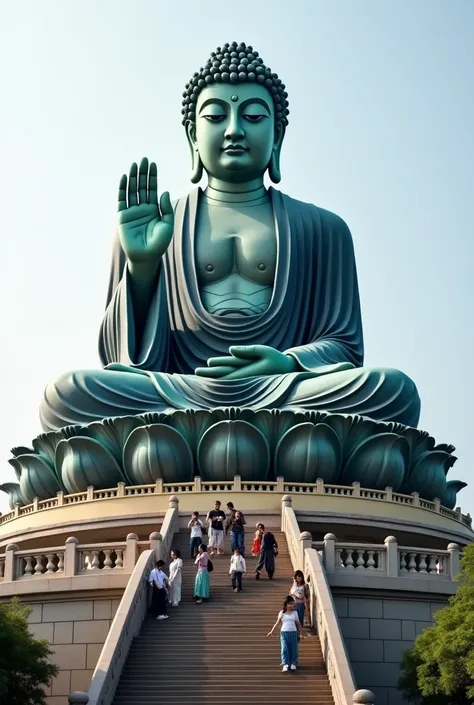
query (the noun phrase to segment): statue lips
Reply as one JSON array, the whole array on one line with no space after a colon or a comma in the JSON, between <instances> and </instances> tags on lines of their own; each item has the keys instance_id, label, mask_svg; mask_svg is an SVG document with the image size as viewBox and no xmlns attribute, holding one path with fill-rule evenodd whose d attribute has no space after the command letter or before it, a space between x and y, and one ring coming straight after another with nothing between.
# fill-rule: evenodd
<instances>
[{"instance_id":1,"label":"statue lips","mask_svg":"<svg viewBox=\"0 0 474 705\"><path fill-rule=\"evenodd\" d=\"M228 145L230 146L224 148L223 150L226 154L233 155L238 155L243 154L249 151L248 148L245 147L241 145Z\"/></svg>"}]
</instances>

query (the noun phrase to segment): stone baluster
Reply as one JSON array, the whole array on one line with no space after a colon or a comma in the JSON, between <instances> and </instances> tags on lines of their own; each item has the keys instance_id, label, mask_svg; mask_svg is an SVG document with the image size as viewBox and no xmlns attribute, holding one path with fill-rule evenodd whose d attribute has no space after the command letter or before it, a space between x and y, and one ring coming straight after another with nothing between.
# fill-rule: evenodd
<instances>
[{"instance_id":1,"label":"stone baluster","mask_svg":"<svg viewBox=\"0 0 474 705\"><path fill-rule=\"evenodd\" d=\"M112 551L111 549L104 549L104 556L105 556L104 560L103 569L108 570L112 569L114 567L113 562L111 557Z\"/></svg>"},{"instance_id":2,"label":"stone baluster","mask_svg":"<svg viewBox=\"0 0 474 705\"><path fill-rule=\"evenodd\" d=\"M434 554L429 554L428 559L428 564L427 569L428 573L436 573L438 570L438 555Z\"/></svg>"},{"instance_id":3,"label":"stone baluster","mask_svg":"<svg viewBox=\"0 0 474 705\"><path fill-rule=\"evenodd\" d=\"M336 548L335 554L335 560L336 568L343 568L344 564L342 556L342 551L340 548Z\"/></svg>"},{"instance_id":4,"label":"stone baluster","mask_svg":"<svg viewBox=\"0 0 474 705\"><path fill-rule=\"evenodd\" d=\"M406 556L407 556L406 552L402 551L400 553L400 572L407 572L406 563Z\"/></svg>"},{"instance_id":5,"label":"stone baluster","mask_svg":"<svg viewBox=\"0 0 474 705\"><path fill-rule=\"evenodd\" d=\"M353 701L354 705L371 705L375 704L375 696L372 691L363 689L364 690L359 690L354 693L353 697Z\"/></svg>"},{"instance_id":6,"label":"stone baluster","mask_svg":"<svg viewBox=\"0 0 474 705\"><path fill-rule=\"evenodd\" d=\"M18 545L14 544L8 544L6 547L5 560L4 577L4 581L7 582L14 581L17 577L16 573L15 556L15 552L19 550Z\"/></svg>"},{"instance_id":7,"label":"stone baluster","mask_svg":"<svg viewBox=\"0 0 474 705\"><path fill-rule=\"evenodd\" d=\"M86 692L80 691L75 691L70 693L68 697L68 701L69 705L87 705L89 702L89 697Z\"/></svg>"},{"instance_id":8,"label":"stone baluster","mask_svg":"<svg viewBox=\"0 0 474 705\"><path fill-rule=\"evenodd\" d=\"M116 548L115 551L116 556L115 565L116 568L123 568L123 549Z\"/></svg>"},{"instance_id":9,"label":"stone baluster","mask_svg":"<svg viewBox=\"0 0 474 705\"><path fill-rule=\"evenodd\" d=\"M386 573L388 577L392 577L394 578L399 576L399 565L398 544L397 539L393 536L389 536L385 538L384 544L386 548Z\"/></svg>"},{"instance_id":10,"label":"stone baluster","mask_svg":"<svg viewBox=\"0 0 474 705\"><path fill-rule=\"evenodd\" d=\"M76 575L77 571L77 547L79 542L76 537L69 537L66 541L65 547L64 562L64 571L65 577L72 577Z\"/></svg>"},{"instance_id":11,"label":"stone baluster","mask_svg":"<svg viewBox=\"0 0 474 705\"><path fill-rule=\"evenodd\" d=\"M449 563L449 575L453 581L459 573L461 569L460 562L459 549L459 545L455 543L450 543L447 548L449 552L450 556Z\"/></svg>"},{"instance_id":12,"label":"stone baluster","mask_svg":"<svg viewBox=\"0 0 474 705\"><path fill-rule=\"evenodd\" d=\"M327 573L331 573L335 572L336 568L336 537L333 533L329 533L324 536L324 549L323 554L324 562L324 566Z\"/></svg>"},{"instance_id":13,"label":"stone baluster","mask_svg":"<svg viewBox=\"0 0 474 705\"><path fill-rule=\"evenodd\" d=\"M419 564L418 568L420 573L427 573L427 564L426 562L427 554L421 552L420 557Z\"/></svg>"},{"instance_id":14,"label":"stone baluster","mask_svg":"<svg viewBox=\"0 0 474 705\"><path fill-rule=\"evenodd\" d=\"M25 561L25 565L23 571L23 575L28 576L34 575L33 574L34 570L33 569L33 556L24 556L23 559Z\"/></svg>"},{"instance_id":15,"label":"stone baluster","mask_svg":"<svg viewBox=\"0 0 474 705\"><path fill-rule=\"evenodd\" d=\"M100 551L96 549L89 552L92 557L89 562L88 569L93 570L99 570L100 568Z\"/></svg>"},{"instance_id":16,"label":"stone baluster","mask_svg":"<svg viewBox=\"0 0 474 705\"><path fill-rule=\"evenodd\" d=\"M375 551L373 550L368 550L367 553L367 569L370 570L375 570L375 558L374 560Z\"/></svg>"},{"instance_id":17,"label":"stone baluster","mask_svg":"<svg viewBox=\"0 0 474 705\"><path fill-rule=\"evenodd\" d=\"M311 533L307 531L300 532L300 547L301 545L300 553L300 567L304 572L305 558L305 553L306 549L312 547L312 537Z\"/></svg>"},{"instance_id":18,"label":"stone baluster","mask_svg":"<svg viewBox=\"0 0 474 705\"><path fill-rule=\"evenodd\" d=\"M63 572L64 572L64 553L62 552L60 552L56 555L58 555L58 559L57 570L58 573Z\"/></svg>"},{"instance_id":19,"label":"stone baluster","mask_svg":"<svg viewBox=\"0 0 474 705\"><path fill-rule=\"evenodd\" d=\"M365 569L366 567L364 555L364 550L360 549L356 551L356 568L359 569Z\"/></svg>"},{"instance_id":20,"label":"stone baluster","mask_svg":"<svg viewBox=\"0 0 474 705\"><path fill-rule=\"evenodd\" d=\"M355 569L353 557L353 553L352 549L348 548L350 549L345 549L346 557L344 563L344 567L347 569Z\"/></svg>"},{"instance_id":21,"label":"stone baluster","mask_svg":"<svg viewBox=\"0 0 474 705\"><path fill-rule=\"evenodd\" d=\"M416 553L412 552L411 552L409 553L408 554L408 572L417 572L416 557Z\"/></svg>"},{"instance_id":22,"label":"stone baluster","mask_svg":"<svg viewBox=\"0 0 474 705\"><path fill-rule=\"evenodd\" d=\"M44 556L40 554L34 556L36 562L35 567L35 575L40 575L44 572L44 568L43 564Z\"/></svg>"},{"instance_id":23,"label":"stone baluster","mask_svg":"<svg viewBox=\"0 0 474 705\"><path fill-rule=\"evenodd\" d=\"M52 553L47 553L49 554L46 554L47 561L46 570L47 573L54 573L56 570L56 566L55 562L56 554Z\"/></svg>"}]
</instances>

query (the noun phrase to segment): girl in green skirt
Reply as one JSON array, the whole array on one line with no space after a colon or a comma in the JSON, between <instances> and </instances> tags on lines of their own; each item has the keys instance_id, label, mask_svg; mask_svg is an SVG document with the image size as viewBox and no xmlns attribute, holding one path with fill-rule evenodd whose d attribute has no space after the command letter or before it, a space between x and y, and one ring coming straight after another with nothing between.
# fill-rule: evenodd
<instances>
[{"instance_id":1,"label":"girl in green skirt","mask_svg":"<svg viewBox=\"0 0 474 705\"><path fill-rule=\"evenodd\" d=\"M203 543L198 548L198 554L195 561L195 565L197 565L197 571L194 588L194 598L197 604L201 604L203 599L209 599L209 591L210 581L208 568L209 560L207 548Z\"/></svg>"}]
</instances>

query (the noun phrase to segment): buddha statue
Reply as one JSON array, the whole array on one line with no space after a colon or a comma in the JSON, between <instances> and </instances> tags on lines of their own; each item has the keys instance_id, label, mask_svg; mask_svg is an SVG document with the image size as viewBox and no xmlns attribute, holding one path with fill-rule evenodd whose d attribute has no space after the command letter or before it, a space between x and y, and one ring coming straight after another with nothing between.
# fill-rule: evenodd
<instances>
[{"instance_id":1,"label":"buddha statue","mask_svg":"<svg viewBox=\"0 0 474 705\"><path fill-rule=\"evenodd\" d=\"M192 157L191 181L197 185L206 171L207 188L198 188L172 205L168 191L159 196L156 164L144 159L121 178L118 196L118 225L99 347L103 369L68 372L47 386L41 406L41 421L45 431L105 418L182 409L208 409L233 406L272 409L318 410L367 416L378 421L393 421L416 427L421 407L415 383L399 370L363 366L363 337L356 268L351 234L343 219L325 209L297 200L263 183L266 172L275 185L281 180L280 157L289 115L286 87L250 45L233 43L216 48L203 68L194 74L183 93L183 122Z\"/></svg>"}]
</instances>

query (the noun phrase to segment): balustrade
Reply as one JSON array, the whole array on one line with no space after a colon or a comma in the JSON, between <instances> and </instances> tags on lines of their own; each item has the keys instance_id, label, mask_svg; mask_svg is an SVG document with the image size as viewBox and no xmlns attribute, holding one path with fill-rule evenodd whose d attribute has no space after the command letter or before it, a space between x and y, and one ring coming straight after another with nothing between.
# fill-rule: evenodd
<instances>
[{"instance_id":1,"label":"balustrade","mask_svg":"<svg viewBox=\"0 0 474 705\"><path fill-rule=\"evenodd\" d=\"M212 482L202 481L200 477L195 477L193 482L170 484L158 479L153 485L127 486L121 481L117 487L98 490L90 486L87 491L66 495L62 492L58 492L56 497L45 500L35 500L32 504L20 507L18 504L13 511L0 516L0 525L13 520L17 517L39 511L43 511L66 505L84 502L111 500L124 497L138 497L155 494L165 494L178 495L184 492L277 492L289 494L317 494L349 497L380 502L391 502L415 507L437 513L471 527L472 520L469 514L464 516L459 508L452 510L441 506L439 500L430 501L420 498L418 494L404 495L394 492L389 486L384 490L374 490L363 488L356 482L348 486L326 484L320 478L314 483L287 483L282 476L272 482L263 482L257 483L243 482L239 476L235 476L232 481Z\"/></svg>"}]
</instances>

